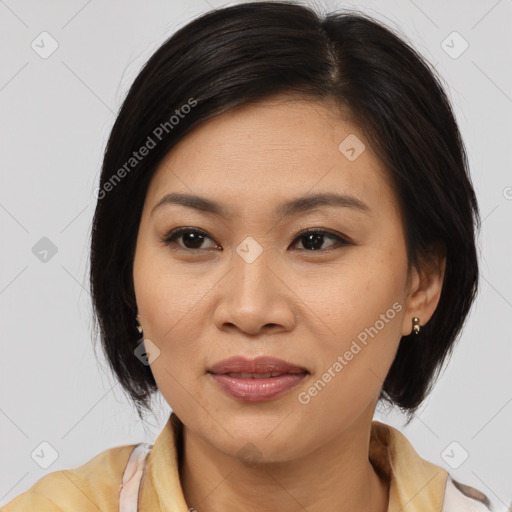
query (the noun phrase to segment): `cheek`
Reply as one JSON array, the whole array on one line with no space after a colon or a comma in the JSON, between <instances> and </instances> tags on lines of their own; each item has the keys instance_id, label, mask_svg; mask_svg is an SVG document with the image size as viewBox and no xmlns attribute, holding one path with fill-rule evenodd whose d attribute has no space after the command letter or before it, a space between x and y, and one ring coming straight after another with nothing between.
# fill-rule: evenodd
<instances>
[{"instance_id":1,"label":"cheek","mask_svg":"<svg viewBox=\"0 0 512 512\"><path fill-rule=\"evenodd\" d=\"M312 322L310 329L314 333L315 355L319 364L311 386L299 402L319 413L327 407L333 407L340 411L339 421L356 416L372 400L376 398L394 358L401 336L404 306L403 285L406 262L399 253L368 251L357 259L330 273L328 278L319 275L298 293L317 315L310 315ZM315 293L306 293L314 285Z\"/></svg>"},{"instance_id":2,"label":"cheek","mask_svg":"<svg viewBox=\"0 0 512 512\"><path fill-rule=\"evenodd\" d=\"M332 416L330 430L334 432L347 426L362 414L377 399L388 371L393 361L401 334L401 317L402 305L397 301L396 302L367 303L364 310L358 312L353 310L343 312L338 315L338 321L334 325L337 335L317 339L316 354L323 354L318 359L321 363L307 387L297 395L298 408L309 417L325 418L326 413Z\"/></svg>"},{"instance_id":3,"label":"cheek","mask_svg":"<svg viewBox=\"0 0 512 512\"><path fill-rule=\"evenodd\" d=\"M134 264L134 284L138 310L141 315L144 328L144 338L149 340L158 347L159 355L151 364L151 370L160 391L165 399L174 410L180 411L190 408L194 402L190 395L201 397L195 392L194 381L199 373L203 371L202 363L205 353L195 341L205 338L201 334L205 327L204 309L208 299L208 291L214 283L208 276L212 274L204 266L204 277L198 278L197 266L193 273L188 265L173 260L162 248L152 247L147 244L138 246Z\"/></svg>"},{"instance_id":4,"label":"cheek","mask_svg":"<svg viewBox=\"0 0 512 512\"><path fill-rule=\"evenodd\" d=\"M144 240L138 245L134 263L134 285L138 309L147 327L144 332L152 335L155 339L165 343L167 336L171 336L175 326L184 319L199 305L204 294L204 280L198 278L198 273L191 268L191 266L173 259L165 247L158 247L154 241Z\"/></svg>"},{"instance_id":5,"label":"cheek","mask_svg":"<svg viewBox=\"0 0 512 512\"><path fill-rule=\"evenodd\" d=\"M385 338L392 329L400 324L398 309L403 309L404 296L403 292L406 263L400 252L393 253L372 247L364 250L355 251L329 269L322 268L308 273L306 279L295 279L293 287L296 294L307 307L302 311L315 324L314 332L323 334L318 340L323 341L328 352L329 346L337 350L359 336L364 340L366 330L377 324L377 328ZM397 302L401 307L392 307Z\"/></svg>"}]
</instances>

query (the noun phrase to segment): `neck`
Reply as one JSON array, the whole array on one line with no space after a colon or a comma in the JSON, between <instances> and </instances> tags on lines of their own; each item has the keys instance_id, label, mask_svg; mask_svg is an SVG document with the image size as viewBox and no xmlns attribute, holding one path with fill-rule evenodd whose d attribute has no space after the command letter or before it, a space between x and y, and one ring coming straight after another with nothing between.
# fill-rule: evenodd
<instances>
[{"instance_id":1,"label":"neck","mask_svg":"<svg viewBox=\"0 0 512 512\"><path fill-rule=\"evenodd\" d=\"M311 512L334 510L341 512L358 511L386 512L388 503L388 484L378 476L368 458L371 423L361 424L357 422L346 431L301 458L282 462L259 462L252 465L245 464L237 458L220 451L187 428L183 429L183 458L180 470L184 496L188 506L200 512L208 512L257 510L263 512L287 510L307 510Z\"/></svg>"}]
</instances>

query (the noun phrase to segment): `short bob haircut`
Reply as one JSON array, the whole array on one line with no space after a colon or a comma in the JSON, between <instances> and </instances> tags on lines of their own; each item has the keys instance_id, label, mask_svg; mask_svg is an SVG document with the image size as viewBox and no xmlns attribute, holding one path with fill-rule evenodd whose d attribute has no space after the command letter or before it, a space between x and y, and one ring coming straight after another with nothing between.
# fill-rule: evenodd
<instances>
[{"instance_id":1,"label":"short bob haircut","mask_svg":"<svg viewBox=\"0 0 512 512\"><path fill-rule=\"evenodd\" d=\"M449 101L434 68L400 36L367 15L352 10L327 13L324 17L304 5L281 1L244 3L216 9L198 17L172 35L148 60L132 85L117 116L105 150L91 234L90 284L97 332L111 369L133 402L141 419L151 408L151 399L157 387L150 368L133 355L141 340L136 328L136 303L132 273L136 239L147 188L157 166L178 141L208 119L218 116L236 107L254 103L281 93L321 102L334 100L360 129L383 165L397 195L405 233L409 266L431 261L432 248L441 247L447 258L439 305L420 333L402 337L397 353L378 397L408 413L409 420L430 391L463 326L477 292L479 272L474 234L481 224L478 205L469 174L466 151Z\"/></svg>"}]
</instances>

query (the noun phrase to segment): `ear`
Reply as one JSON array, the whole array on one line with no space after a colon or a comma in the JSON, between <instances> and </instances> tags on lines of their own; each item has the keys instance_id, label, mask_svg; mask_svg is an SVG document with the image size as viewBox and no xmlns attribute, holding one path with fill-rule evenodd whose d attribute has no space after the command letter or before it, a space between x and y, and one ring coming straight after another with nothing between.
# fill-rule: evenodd
<instances>
[{"instance_id":1,"label":"ear","mask_svg":"<svg viewBox=\"0 0 512 512\"><path fill-rule=\"evenodd\" d=\"M439 302L441 294L445 271L446 261L446 249L444 244L438 243L431 247L428 258L423 258L419 265L420 269L413 267L411 270L411 274L409 278L409 287L408 294L405 305L405 310L404 321L402 327L402 337L411 334L412 330L412 317L418 317L421 325L425 325L431 318Z\"/></svg>"}]
</instances>

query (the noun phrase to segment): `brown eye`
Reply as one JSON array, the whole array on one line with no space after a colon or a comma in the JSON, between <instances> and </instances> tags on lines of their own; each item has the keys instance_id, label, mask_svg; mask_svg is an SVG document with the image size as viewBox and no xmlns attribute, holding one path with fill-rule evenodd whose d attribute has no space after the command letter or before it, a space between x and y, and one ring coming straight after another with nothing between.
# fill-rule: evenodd
<instances>
[{"instance_id":1,"label":"brown eye","mask_svg":"<svg viewBox=\"0 0 512 512\"><path fill-rule=\"evenodd\" d=\"M168 246L177 245L179 249L194 251L200 249L206 249L203 246L205 240L213 240L204 231L194 228L190 228L182 227L174 230L167 234L162 241ZM213 248L219 247L216 244ZM181 239L181 244L177 242Z\"/></svg>"},{"instance_id":2,"label":"brown eye","mask_svg":"<svg viewBox=\"0 0 512 512\"><path fill-rule=\"evenodd\" d=\"M326 250L335 247L350 245L350 242L340 235L323 230L310 230L301 233L297 236L292 244L293 245L297 242L301 242L304 248L299 250L305 250L309 252ZM324 247L324 244L326 239L334 240L334 244Z\"/></svg>"}]
</instances>

